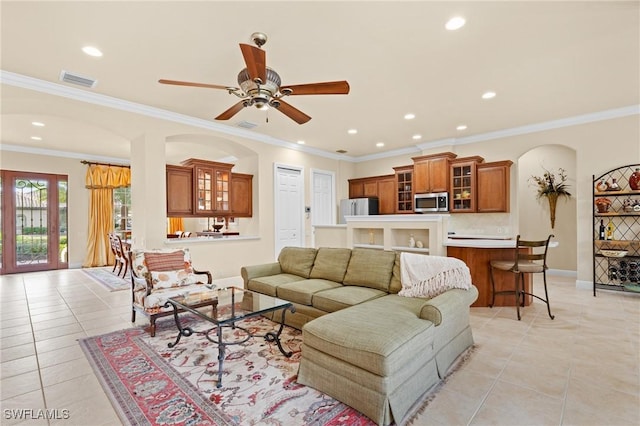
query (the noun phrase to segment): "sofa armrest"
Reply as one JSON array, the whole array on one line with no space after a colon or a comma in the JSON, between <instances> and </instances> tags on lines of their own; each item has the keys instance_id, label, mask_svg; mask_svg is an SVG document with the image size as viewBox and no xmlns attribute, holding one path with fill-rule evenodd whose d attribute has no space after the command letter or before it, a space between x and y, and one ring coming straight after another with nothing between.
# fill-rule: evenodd
<instances>
[{"instance_id":1,"label":"sofa armrest","mask_svg":"<svg viewBox=\"0 0 640 426\"><path fill-rule=\"evenodd\" d=\"M279 262L275 262L273 263L263 264L259 265L245 266L241 268L241 275L244 281L245 288L247 288L248 282L252 279L259 277L268 276L274 275L282 273L282 271Z\"/></svg>"},{"instance_id":2,"label":"sofa armrest","mask_svg":"<svg viewBox=\"0 0 640 426\"><path fill-rule=\"evenodd\" d=\"M469 306L478 298L478 290L473 284L469 290L456 289L452 289L431 299L427 300L420 310L420 318L431 321L437 326L441 324L444 317L455 314L459 309L469 309Z\"/></svg>"},{"instance_id":3,"label":"sofa armrest","mask_svg":"<svg viewBox=\"0 0 640 426\"><path fill-rule=\"evenodd\" d=\"M132 290L134 293L138 292L142 292L147 295L151 293L151 287L148 283L146 278L137 276L136 276L133 272L131 276L132 282Z\"/></svg>"}]
</instances>

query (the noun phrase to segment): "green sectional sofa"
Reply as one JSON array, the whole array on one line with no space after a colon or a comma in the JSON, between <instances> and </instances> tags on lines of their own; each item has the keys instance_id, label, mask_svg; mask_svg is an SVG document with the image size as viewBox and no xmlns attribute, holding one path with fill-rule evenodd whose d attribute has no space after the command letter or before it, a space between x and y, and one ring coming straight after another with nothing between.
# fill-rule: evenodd
<instances>
[{"instance_id":1,"label":"green sectional sofa","mask_svg":"<svg viewBox=\"0 0 640 426\"><path fill-rule=\"evenodd\" d=\"M397 294L402 288L400 277L400 254L396 252L370 249L314 248L285 247L279 255L278 262L242 267L241 272L246 289L288 300L294 304L297 312L286 315L286 323L303 331L302 354L297 382L317 389L355 408L380 425L402 422L425 393L442 379L457 357L474 343L469 322L469 306L477 299L478 291L473 284L469 290L451 289L431 299L404 297Z\"/></svg>"}]
</instances>

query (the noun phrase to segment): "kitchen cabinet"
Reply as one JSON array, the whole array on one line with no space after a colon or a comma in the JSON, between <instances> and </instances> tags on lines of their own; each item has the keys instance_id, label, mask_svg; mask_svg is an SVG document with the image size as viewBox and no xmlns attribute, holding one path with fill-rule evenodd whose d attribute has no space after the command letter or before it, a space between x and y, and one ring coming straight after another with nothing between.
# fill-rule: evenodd
<instances>
[{"instance_id":1,"label":"kitchen cabinet","mask_svg":"<svg viewBox=\"0 0 640 426\"><path fill-rule=\"evenodd\" d=\"M190 167L185 167L170 165L166 165L167 214L168 217L179 217L192 215L193 210L193 169Z\"/></svg>"},{"instance_id":2,"label":"kitchen cabinet","mask_svg":"<svg viewBox=\"0 0 640 426\"><path fill-rule=\"evenodd\" d=\"M395 175L380 176L352 179L349 180L349 198L377 197L379 202L379 214L395 214L396 186Z\"/></svg>"},{"instance_id":3,"label":"kitchen cabinet","mask_svg":"<svg viewBox=\"0 0 640 426\"><path fill-rule=\"evenodd\" d=\"M398 214L407 213L414 213L413 204L413 174L414 166L408 166L394 167L396 184L396 194L397 198L395 207Z\"/></svg>"},{"instance_id":4,"label":"kitchen cabinet","mask_svg":"<svg viewBox=\"0 0 640 426\"><path fill-rule=\"evenodd\" d=\"M449 188L449 178L450 168L449 161L457 157L455 153L448 152L411 158L415 161L413 165L414 169L413 179L414 193L448 192Z\"/></svg>"},{"instance_id":5,"label":"kitchen cabinet","mask_svg":"<svg viewBox=\"0 0 640 426\"><path fill-rule=\"evenodd\" d=\"M510 200L510 168L513 163L509 160L495 162L481 163L476 164L477 196L476 201L477 203L476 212L509 212Z\"/></svg>"},{"instance_id":6,"label":"kitchen cabinet","mask_svg":"<svg viewBox=\"0 0 640 426\"><path fill-rule=\"evenodd\" d=\"M204 216L218 216L230 213L231 186L230 184L232 164L223 163L194 159L190 159L182 162L182 166L193 166L194 210L194 214Z\"/></svg>"},{"instance_id":7,"label":"kitchen cabinet","mask_svg":"<svg viewBox=\"0 0 640 426\"><path fill-rule=\"evenodd\" d=\"M223 163L197 159L190 159L183 162L181 166L171 165L166 165L167 207L167 217L196 217L200 216L213 217L252 217L252 174L232 173L233 164Z\"/></svg>"},{"instance_id":8,"label":"kitchen cabinet","mask_svg":"<svg viewBox=\"0 0 640 426\"><path fill-rule=\"evenodd\" d=\"M476 167L478 163L481 163L485 160L478 156L458 158L450 162L450 213L465 213L476 212L477 189L476 176Z\"/></svg>"},{"instance_id":9,"label":"kitchen cabinet","mask_svg":"<svg viewBox=\"0 0 640 426\"><path fill-rule=\"evenodd\" d=\"M253 175L248 174L232 173L231 176L231 215L234 217L252 217L252 181Z\"/></svg>"},{"instance_id":10,"label":"kitchen cabinet","mask_svg":"<svg viewBox=\"0 0 640 426\"><path fill-rule=\"evenodd\" d=\"M364 180L362 179L350 179L349 182L349 198L360 198L364 197Z\"/></svg>"},{"instance_id":11,"label":"kitchen cabinet","mask_svg":"<svg viewBox=\"0 0 640 426\"><path fill-rule=\"evenodd\" d=\"M394 214L396 210L396 184L395 175L391 175L377 180L377 191L379 203L379 214Z\"/></svg>"},{"instance_id":12,"label":"kitchen cabinet","mask_svg":"<svg viewBox=\"0 0 640 426\"><path fill-rule=\"evenodd\" d=\"M637 189L635 171L640 168L640 164L632 164L611 170L597 177L593 176L593 272L593 295L596 296L596 289L618 290L636 293L640 293L640 189ZM616 181L619 185L613 191L611 186L601 187L601 181L611 184ZM600 229L601 223L605 228L604 236L600 237Z\"/></svg>"}]
</instances>

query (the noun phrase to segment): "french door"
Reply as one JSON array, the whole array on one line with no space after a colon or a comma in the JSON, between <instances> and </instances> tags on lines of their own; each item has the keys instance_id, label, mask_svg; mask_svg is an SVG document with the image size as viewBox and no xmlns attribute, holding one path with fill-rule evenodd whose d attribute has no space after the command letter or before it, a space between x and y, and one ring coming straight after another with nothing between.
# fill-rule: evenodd
<instances>
[{"instance_id":1,"label":"french door","mask_svg":"<svg viewBox=\"0 0 640 426\"><path fill-rule=\"evenodd\" d=\"M60 175L2 170L0 174L0 211L2 222L2 232L0 242L0 274L5 274L68 268L67 237L67 196L68 180L66 175Z\"/></svg>"}]
</instances>

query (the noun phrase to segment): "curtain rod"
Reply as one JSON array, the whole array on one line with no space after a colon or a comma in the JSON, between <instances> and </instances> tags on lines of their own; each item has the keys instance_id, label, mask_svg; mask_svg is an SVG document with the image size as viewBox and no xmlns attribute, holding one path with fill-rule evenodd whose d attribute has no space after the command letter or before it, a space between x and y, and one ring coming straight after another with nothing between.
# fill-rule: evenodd
<instances>
[{"instance_id":1,"label":"curtain rod","mask_svg":"<svg viewBox=\"0 0 640 426\"><path fill-rule=\"evenodd\" d=\"M83 164L92 165L101 165L110 166L123 167L130 168L130 165L124 165L107 163L97 162L93 162L85 160L84 160L79 161Z\"/></svg>"}]
</instances>

